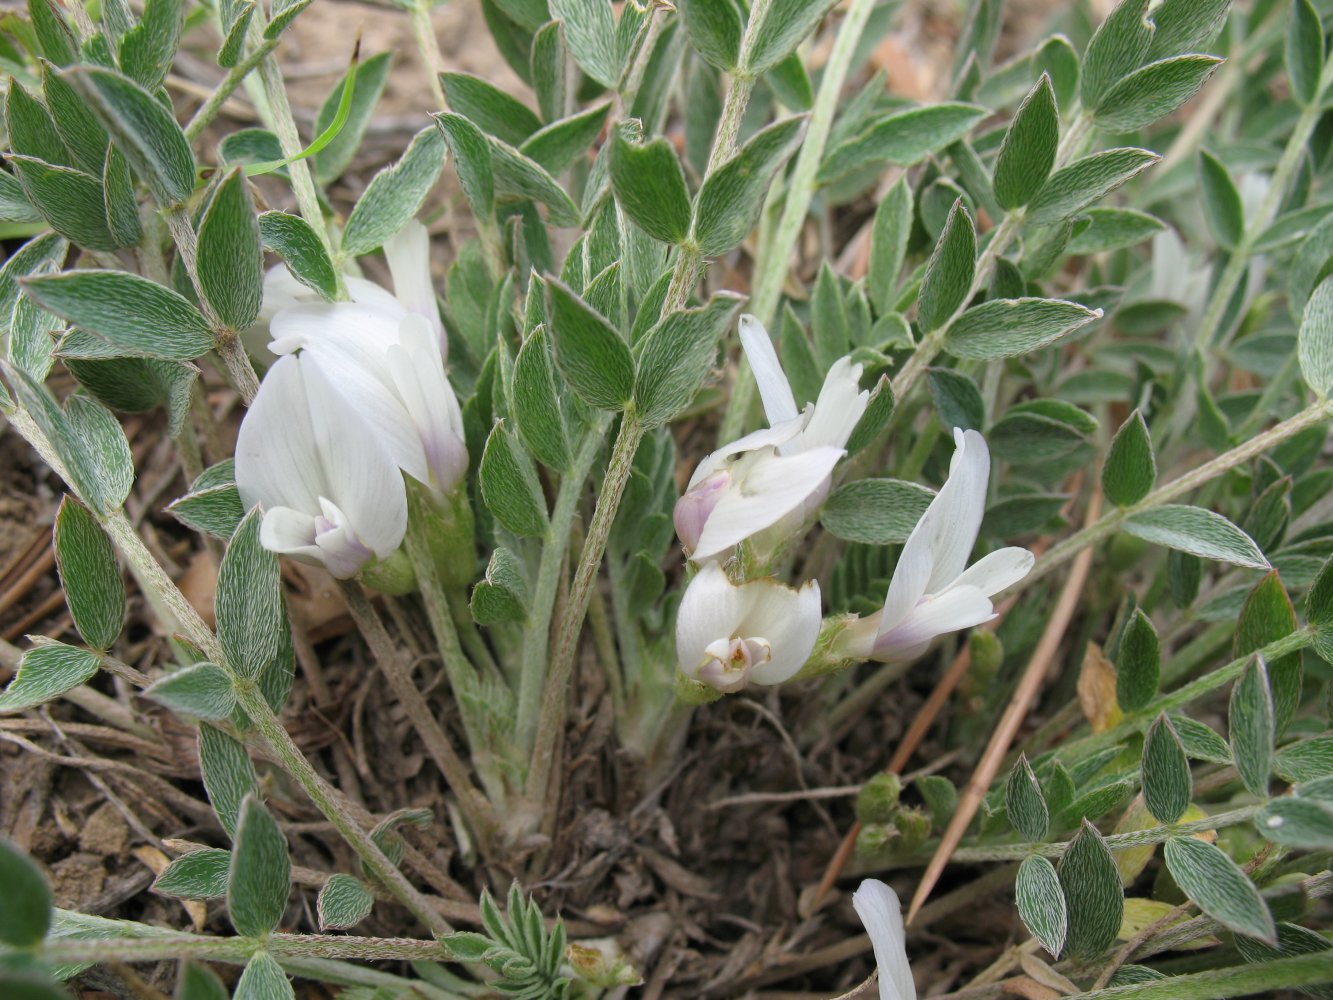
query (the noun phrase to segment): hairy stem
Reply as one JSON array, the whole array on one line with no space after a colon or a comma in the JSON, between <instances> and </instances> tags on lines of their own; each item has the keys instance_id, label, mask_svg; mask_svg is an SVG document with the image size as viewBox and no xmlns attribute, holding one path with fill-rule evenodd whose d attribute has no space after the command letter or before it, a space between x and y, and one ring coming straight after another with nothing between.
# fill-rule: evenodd
<instances>
[{"instance_id":1,"label":"hairy stem","mask_svg":"<svg viewBox=\"0 0 1333 1000\"><path fill-rule=\"evenodd\" d=\"M1155 700L1106 731L1063 743L1060 748L1061 759L1069 763L1080 759L1100 749L1114 745L1129 734L1146 730L1161 713L1174 711L1197 699L1218 689L1240 676L1250 659L1249 655L1236 659ZM1266 645L1256 652L1269 662L1309 646L1313 638L1308 630L1300 630Z\"/></svg>"},{"instance_id":2,"label":"hairy stem","mask_svg":"<svg viewBox=\"0 0 1333 1000\"><path fill-rule=\"evenodd\" d=\"M1130 515L1171 502L1229 470L1262 454L1281 442L1329 417L1333 410L1333 403L1320 402L1311 405L1292 417L1155 490L1137 504L1110 511L1099 519L1050 549L1035 565L1033 569L1014 589L1026 588L1042 578L1086 547L1097 543L1114 533Z\"/></svg>"},{"instance_id":3,"label":"hairy stem","mask_svg":"<svg viewBox=\"0 0 1333 1000\"><path fill-rule=\"evenodd\" d=\"M1242 807L1199 820L1110 835L1104 838L1108 849L1117 850L1163 843L1171 837L1219 829L1244 823L1252 819L1267 803ZM953 860L963 862L1008 861L1019 860L1031 854L1038 854L1050 858L1061 858L1068 847L1068 843L1021 843L987 847L981 846L960 848L953 854Z\"/></svg>"},{"instance_id":4,"label":"hairy stem","mask_svg":"<svg viewBox=\"0 0 1333 1000\"><path fill-rule=\"evenodd\" d=\"M751 297L750 310L766 327L772 324L785 275L816 189L816 180L840 97L857 44L876 2L872 0L852 0L823 71L818 94L807 125L803 143L789 182L781 217L776 230L756 265L756 278ZM729 441L739 437L753 407L756 383L743 357L719 433L719 440Z\"/></svg>"},{"instance_id":5,"label":"hairy stem","mask_svg":"<svg viewBox=\"0 0 1333 1000\"><path fill-rule=\"evenodd\" d=\"M1220 328L1236 290L1247 269L1257 240L1274 219L1290 184L1306 153L1310 139L1322 116L1323 95L1333 80L1333 62L1324 68L1315 100L1302 110L1270 179L1268 190L1257 214L1245 221L1244 230L1212 292L1205 312L1196 329L1193 350L1206 359L1209 355L1209 347L1220 339L1225 332Z\"/></svg>"},{"instance_id":6,"label":"hairy stem","mask_svg":"<svg viewBox=\"0 0 1333 1000\"><path fill-rule=\"evenodd\" d=\"M623 418L560 623L537 726L535 743L526 788L529 799L540 802L545 798L558 752L558 743L563 727L568 688L581 628L612 525L632 467L633 459L645 430L630 410Z\"/></svg>"},{"instance_id":7,"label":"hairy stem","mask_svg":"<svg viewBox=\"0 0 1333 1000\"><path fill-rule=\"evenodd\" d=\"M317 773L254 685L239 682L236 686L238 702L256 726L257 730L289 775L299 784L319 810L353 849L372 874L433 933L448 933L452 928L376 845L370 836L342 806L337 792Z\"/></svg>"},{"instance_id":8,"label":"hairy stem","mask_svg":"<svg viewBox=\"0 0 1333 1000\"><path fill-rule=\"evenodd\" d=\"M472 759L493 801L498 802L503 790L498 781L486 781L492 774L490 749L476 723L475 712L481 701L477 671L464 653L446 590L443 586L428 534L432 526L438 527L438 521L431 518L428 508L432 501L426 489L411 483L409 487L409 502L412 513L405 542L416 576L419 590L460 715ZM418 694L416 701L423 701Z\"/></svg>"},{"instance_id":9,"label":"hairy stem","mask_svg":"<svg viewBox=\"0 0 1333 1000\"><path fill-rule=\"evenodd\" d=\"M231 69L205 102L195 113L184 129L186 137L192 141L198 137L217 115L222 106L244 79L278 46L280 38L261 40Z\"/></svg>"},{"instance_id":10,"label":"hairy stem","mask_svg":"<svg viewBox=\"0 0 1333 1000\"><path fill-rule=\"evenodd\" d=\"M440 961L446 957L442 947L434 940L323 935L299 935L274 933L264 939L187 934L175 934L137 938L112 937L100 939L61 939L46 943L40 951L44 960L57 964L112 961L143 962L182 958L243 963L258 950L266 951L275 957L375 960Z\"/></svg>"},{"instance_id":11,"label":"hairy stem","mask_svg":"<svg viewBox=\"0 0 1333 1000\"><path fill-rule=\"evenodd\" d=\"M260 76L272 119L271 124L278 138L284 157L295 157L303 148L276 58L270 53L260 64ZM331 258L336 259L323 216L314 179L308 161L299 158L288 165L289 176L301 216L317 234ZM345 280L341 268L334 267L339 299L346 298Z\"/></svg>"},{"instance_id":12,"label":"hairy stem","mask_svg":"<svg viewBox=\"0 0 1333 1000\"><path fill-rule=\"evenodd\" d=\"M1230 997L1263 993L1272 995L1272 991L1333 981L1333 964L1325 951L1310 954L1276 959L1272 961L1231 967L1172 977L1152 982L1108 988L1078 995L1080 1000L1219 1000Z\"/></svg>"},{"instance_id":13,"label":"hairy stem","mask_svg":"<svg viewBox=\"0 0 1333 1000\"><path fill-rule=\"evenodd\" d=\"M603 417L584 436L575 454L571 468L561 478L547 536L543 543L537 579L522 648L516 734L516 743L521 753L530 753L535 741L543 687L547 676L551 645L551 624L569 543L572 523L589 474L603 443L610 421Z\"/></svg>"},{"instance_id":14,"label":"hairy stem","mask_svg":"<svg viewBox=\"0 0 1333 1000\"><path fill-rule=\"evenodd\" d=\"M756 80L748 65L756 29L766 16L771 0L755 0L750 10L741 44L737 68L731 74L717 128L704 174L704 180L736 152L740 128ZM685 306L690 292L702 276L704 261L702 254L692 243L685 243L678 249L673 276L663 305L662 314L666 315Z\"/></svg>"},{"instance_id":15,"label":"hairy stem","mask_svg":"<svg viewBox=\"0 0 1333 1000\"><path fill-rule=\"evenodd\" d=\"M410 15L413 36L426 67L431 94L437 108L445 110L449 107L440 79L440 73L446 66L431 19L432 0L415 0L410 7Z\"/></svg>"},{"instance_id":16,"label":"hairy stem","mask_svg":"<svg viewBox=\"0 0 1333 1000\"><path fill-rule=\"evenodd\" d=\"M224 362L228 374L247 405L253 400L258 391L259 381L249 357L240 341L238 334L222 321L210 304L199 279L197 267L197 236L184 209L178 206L161 211L194 288L204 316L214 331L215 349Z\"/></svg>"},{"instance_id":17,"label":"hairy stem","mask_svg":"<svg viewBox=\"0 0 1333 1000\"><path fill-rule=\"evenodd\" d=\"M447 735L432 713L425 699L413 684L410 668L403 659L361 586L353 581L339 581L339 586L351 614L370 648L394 695L403 706L415 730L457 797L460 808L476 832L482 845L488 845L496 824L489 805L472 784L466 766L452 746Z\"/></svg>"}]
</instances>

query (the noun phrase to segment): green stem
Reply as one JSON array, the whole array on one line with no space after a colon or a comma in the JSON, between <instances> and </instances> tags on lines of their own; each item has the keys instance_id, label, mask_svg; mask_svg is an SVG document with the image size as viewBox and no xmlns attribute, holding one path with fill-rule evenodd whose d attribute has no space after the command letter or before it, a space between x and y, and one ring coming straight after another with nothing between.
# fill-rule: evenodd
<instances>
[{"instance_id":1,"label":"green stem","mask_svg":"<svg viewBox=\"0 0 1333 1000\"><path fill-rule=\"evenodd\" d=\"M558 740L563 729L567 691L581 628L615 515L629 477L634 456L645 431L631 410L624 414L573 581L560 623L537 726L535 742L526 788L528 798L535 802L544 801L558 752Z\"/></svg>"},{"instance_id":2,"label":"green stem","mask_svg":"<svg viewBox=\"0 0 1333 1000\"><path fill-rule=\"evenodd\" d=\"M242 937L221 937L191 934L176 934L138 938L62 939L47 942L41 949L42 959L55 964L115 961L140 962L187 958L243 964L257 951L265 951L277 958L310 958L362 960L445 961L446 954L440 944L433 940L322 935L299 935L274 933L263 939Z\"/></svg>"},{"instance_id":3,"label":"green stem","mask_svg":"<svg viewBox=\"0 0 1333 1000\"><path fill-rule=\"evenodd\" d=\"M446 933L453 929L385 855L366 832L342 806L337 792L314 769L253 683L237 683L235 687L239 704L254 723L259 733L286 771L302 788L310 799L353 849L372 874L434 934Z\"/></svg>"},{"instance_id":4,"label":"green stem","mask_svg":"<svg viewBox=\"0 0 1333 1000\"><path fill-rule=\"evenodd\" d=\"M988 282L995 262L1012 241L1021 225L1021 213L1008 213L999 225L977 262L972 283L956 310L934 330L922 338L903 366L893 377L891 385L895 400L902 400L943 347L945 333L954 320L966 310L975 296Z\"/></svg>"},{"instance_id":5,"label":"green stem","mask_svg":"<svg viewBox=\"0 0 1333 1000\"><path fill-rule=\"evenodd\" d=\"M491 762L493 756L475 717L476 708L482 703L478 674L464 653L447 594L442 584L428 533L433 522L428 508L432 501L426 488L411 484L408 489L412 513L406 538L406 547L415 572L420 593L461 718L472 759L493 803L502 801L502 785L496 780ZM423 701L418 694L416 701Z\"/></svg>"},{"instance_id":6,"label":"green stem","mask_svg":"<svg viewBox=\"0 0 1333 1000\"><path fill-rule=\"evenodd\" d=\"M1192 822L1161 826L1104 837L1106 846L1113 851L1162 843L1174 836L1214 830L1247 822L1255 816L1267 803L1242 807ZM1014 861L1035 853L1050 858L1063 857L1069 843L1019 843L994 846L961 847L952 855L955 862Z\"/></svg>"},{"instance_id":7,"label":"green stem","mask_svg":"<svg viewBox=\"0 0 1333 1000\"><path fill-rule=\"evenodd\" d=\"M424 1000L468 1000L463 994L441 988L418 978L407 978L373 968L330 959L316 958L284 958L278 959L285 971L293 977L345 986L364 986L378 991L381 987L388 988L390 996L401 997L419 993Z\"/></svg>"},{"instance_id":8,"label":"green stem","mask_svg":"<svg viewBox=\"0 0 1333 1000\"><path fill-rule=\"evenodd\" d=\"M272 119L271 123L276 134L284 157L295 157L303 148L276 58L270 53L260 64L260 76ZM289 176L301 215L317 234L330 257L336 259L319 202L318 194L308 160L298 159L288 163ZM338 285L338 298L346 298L345 280L342 269L335 266L335 274Z\"/></svg>"},{"instance_id":9,"label":"green stem","mask_svg":"<svg viewBox=\"0 0 1333 1000\"><path fill-rule=\"evenodd\" d=\"M1333 403L1323 401L1311 405L1297 414L1152 492L1136 505L1111 510L1095 522L1056 545L1038 560L1032 571L1011 590L1026 588L1044 577L1074 556L1081 549L1099 542L1115 532L1126 519L1134 514L1171 501L1206 483L1227 471L1264 453L1282 441L1328 418L1333 409Z\"/></svg>"},{"instance_id":10,"label":"green stem","mask_svg":"<svg viewBox=\"0 0 1333 1000\"><path fill-rule=\"evenodd\" d=\"M238 334L219 317L209 302L199 279L197 267L197 236L184 209L178 206L162 209L163 216L194 288L203 313L214 332L216 351L222 359L233 383L248 406L258 392L259 381L249 357L240 341Z\"/></svg>"},{"instance_id":11,"label":"green stem","mask_svg":"<svg viewBox=\"0 0 1333 1000\"><path fill-rule=\"evenodd\" d=\"M561 478L548 532L543 544L537 578L522 647L516 732L515 739L520 753L529 753L534 745L542 692L546 677L550 652L551 626L574 517L593 463L600 451L610 420L604 416L584 436L575 454L572 466Z\"/></svg>"},{"instance_id":12,"label":"green stem","mask_svg":"<svg viewBox=\"0 0 1333 1000\"><path fill-rule=\"evenodd\" d=\"M1132 733L1143 731L1163 712L1172 712L1197 699L1220 688L1240 676L1250 659L1248 655L1236 659L1165 695L1159 697L1106 731L1062 744L1059 750L1060 757L1067 763L1077 760L1099 749L1113 745ZM1269 662L1309 646L1313 638L1308 630L1300 630L1264 646L1257 653Z\"/></svg>"},{"instance_id":13,"label":"green stem","mask_svg":"<svg viewBox=\"0 0 1333 1000\"><path fill-rule=\"evenodd\" d=\"M126 562L145 596L157 607L166 610L163 623L180 631L188 641L199 648L210 659L221 662L222 656L221 647L216 637L192 605L148 550L121 508L105 516L98 515L99 521Z\"/></svg>"},{"instance_id":14,"label":"green stem","mask_svg":"<svg viewBox=\"0 0 1333 1000\"><path fill-rule=\"evenodd\" d=\"M1256 241L1272 222L1290 183L1307 150L1310 138L1322 115L1323 95L1333 80L1333 61L1324 68L1316 98L1308 107L1303 108L1271 177L1266 195L1257 214L1246 221L1243 233L1212 292L1206 310L1197 327L1193 347L1194 351L1206 359L1210 355L1209 347L1216 342L1224 331L1219 329L1236 290L1248 266Z\"/></svg>"},{"instance_id":15,"label":"green stem","mask_svg":"<svg viewBox=\"0 0 1333 1000\"><path fill-rule=\"evenodd\" d=\"M222 662L222 651L216 636L147 549L121 508L103 516L85 497L80 497L109 536L162 624L180 633L210 660ZM46 464L77 494L67 467L45 434L24 408L17 406L5 415L14 428L38 453Z\"/></svg>"},{"instance_id":16,"label":"green stem","mask_svg":"<svg viewBox=\"0 0 1333 1000\"><path fill-rule=\"evenodd\" d=\"M445 63L430 17L433 5L431 0L415 0L410 9L411 27L419 51L426 66L432 97L437 108L445 111L448 107L448 102L440 80L440 72L444 69Z\"/></svg>"},{"instance_id":17,"label":"green stem","mask_svg":"<svg viewBox=\"0 0 1333 1000\"><path fill-rule=\"evenodd\" d=\"M817 186L816 179L841 94L857 45L877 0L852 0L839 30L821 79L820 87L788 187L781 217L774 235L766 245L756 266L757 276L748 309L766 326L772 326L784 278ZM719 440L730 441L740 436L753 407L756 383L746 361L742 356L731 398L719 430Z\"/></svg>"},{"instance_id":18,"label":"green stem","mask_svg":"<svg viewBox=\"0 0 1333 1000\"><path fill-rule=\"evenodd\" d=\"M738 66L731 74L718 125L704 174L704 180L736 152L740 129L756 78L747 66L757 27L764 19L773 0L755 0L750 10L744 34L741 41ZM661 313L666 315L685 306L690 292L702 276L704 260L697 246L687 241L678 248L674 272Z\"/></svg>"},{"instance_id":19,"label":"green stem","mask_svg":"<svg viewBox=\"0 0 1333 1000\"><path fill-rule=\"evenodd\" d=\"M697 283L702 274L703 260L700 250L693 244L687 242L678 248L672 279L665 297L662 312L664 316L685 306L691 291Z\"/></svg>"},{"instance_id":20,"label":"green stem","mask_svg":"<svg viewBox=\"0 0 1333 1000\"><path fill-rule=\"evenodd\" d=\"M354 581L337 581L346 604L394 695L402 705L427 751L456 795L461 809L476 833L484 850L496 825L495 817L489 805L472 784L466 766L452 746L448 737L432 713L428 704L413 682L410 668L403 659L361 586Z\"/></svg>"},{"instance_id":21,"label":"green stem","mask_svg":"<svg viewBox=\"0 0 1333 1000\"><path fill-rule=\"evenodd\" d=\"M257 66L278 46L280 39L264 39L252 48L250 52L232 68L201 107L196 112L184 129L187 139L194 141L216 116L221 107L250 72Z\"/></svg>"},{"instance_id":22,"label":"green stem","mask_svg":"<svg viewBox=\"0 0 1333 1000\"><path fill-rule=\"evenodd\" d=\"M1333 964L1326 951L1173 977L1152 982L1108 988L1078 995L1078 1000L1221 1000L1228 997L1265 993L1270 995L1281 989L1333 982Z\"/></svg>"}]
</instances>

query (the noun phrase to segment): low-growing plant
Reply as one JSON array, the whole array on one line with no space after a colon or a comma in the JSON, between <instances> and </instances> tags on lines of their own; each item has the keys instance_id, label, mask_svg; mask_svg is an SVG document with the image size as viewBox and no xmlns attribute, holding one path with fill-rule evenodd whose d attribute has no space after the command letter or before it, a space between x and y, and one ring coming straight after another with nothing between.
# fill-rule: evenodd
<instances>
[{"instance_id":1,"label":"low-growing plant","mask_svg":"<svg viewBox=\"0 0 1333 1000\"><path fill-rule=\"evenodd\" d=\"M1099 21L1088 3L1052 6L1044 31L1010 31L1001 0L936 11L960 30L932 101L895 93L883 68L903 51L894 0L481 0L478 8L517 88L445 67L428 0L402 0L365 16L410 22L436 109L373 176L360 175L391 55L356 48L313 120L297 120L278 53L313 0L30 0L0 20L5 126L0 213L12 251L0 269L1 405L9 425L63 483L51 541L70 621L3 653L0 736L43 763L84 769L106 802L124 812L190 930L56 906L46 874L14 843L0 842L0 996L48 999L101 967L127 996L280 1000L308 981L352 1000L626 996L740 996L790 977L832 996L870 968L838 880L880 873L909 895L905 929L894 890L871 878L852 900L872 938L881 998L915 994L906 955L962 994L1201 999L1333 987L1328 897L1333 890L1333 472L1324 461L1333 402L1333 221L1326 4L1309 0L1122 0ZM303 725L351 691L319 692L320 660L356 667L374 672L346 715L359 754L321 748ZM914 929L947 919L964 928L987 895L1018 920L969 929L979 946L941 961ZM365 759L362 729L421 758L415 793ZM218 83L183 94L171 74L212 32ZM322 591L360 636L313 636L297 602ZM178 572L183 554L217 562L205 596ZM90 757L77 742L106 735L144 760ZM258 124L237 129L219 114L244 93ZM180 812L135 815L144 788ZM773 863L781 888L755 890L756 866ZM145 763L196 747L167 777ZM675 903L633 909L661 884ZM450 234L442 281L431 264ZM818 805L853 793L855 810Z\"/></svg>"}]
</instances>

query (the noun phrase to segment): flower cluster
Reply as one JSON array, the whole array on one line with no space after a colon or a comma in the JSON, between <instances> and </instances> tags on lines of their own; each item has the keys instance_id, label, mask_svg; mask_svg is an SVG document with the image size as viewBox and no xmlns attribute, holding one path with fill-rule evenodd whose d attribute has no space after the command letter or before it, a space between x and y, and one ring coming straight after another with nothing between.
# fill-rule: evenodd
<instances>
[{"instance_id":1,"label":"flower cluster","mask_svg":"<svg viewBox=\"0 0 1333 1000\"><path fill-rule=\"evenodd\" d=\"M717 449L698 465L674 511L675 528L689 557L702 567L686 589L677 619L677 654L684 676L728 693L749 683L777 684L795 677L815 649L823 627L818 584L811 580L796 590L766 576L744 580L747 566L759 565L806 529L831 489L833 472L868 404L868 394L858 388L862 367L847 356L833 364L816 401L800 411L767 332L753 316L741 317L740 338L755 377L770 426ZM984 513L990 470L989 450L979 432L954 429L955 448L948 479L906 540L881 611L839 628L829 651L836 658L904 662L922 655L936 636L984 623L995 616L991 597L1023 578L1034 564L1031 552L1015 547L998 549L968 567ZM735 558L743 545L751 558Z\"/></svg>"},{"instance_id":2,"label":"flower cluster","mask_svg":"<svg viewBox=\"0 0 1333 1000\"><path fill-rule=\"evenodd\" d=\"M415 220L384 245L394 285L392 292L364 279L346 278L350 301L322 302L279 265L266 277L264 313L271 338L268 348L276 356L241 426L236 452L236 482L245 507L263 506L262 543L271 550L325 566L336 578L354 577L371 559L387 559L400 545L407 527L408 505L404 473L442 496L456 489L468 467L461 412L445 371L446 344L430 279L427 233Z\"/></svg>"}]
</instances>

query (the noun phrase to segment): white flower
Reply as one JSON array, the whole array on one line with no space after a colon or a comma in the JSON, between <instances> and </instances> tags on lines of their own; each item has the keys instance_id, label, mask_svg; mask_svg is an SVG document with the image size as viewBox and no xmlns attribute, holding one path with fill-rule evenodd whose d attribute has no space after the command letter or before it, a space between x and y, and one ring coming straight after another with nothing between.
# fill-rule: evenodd
<instances>
[{"instance_id":1,"label":"white flower","mask_svg":"<svg viewBox=\"0 0 1333 1000\"><path fill-rule=\"evenodd\" d=\"M779 684L797 674L813 650L822 624L819 586L813 580L796 590L769 579L733 585L716 561L708 563L691 581L682 599L677 618L677 654L682 673L725 692L737 691L751 681L764 685Z\"/></svg>"},{"instance_id":2,"label":"white flower","mask_svg":"<svg viewBox=\"0 0 1333 1000\"><path fill-rule=\"evenodd\" d=\"M794 531L828 494L833 468L845 452L845 445L868 404L869 393L858 390L861 366L843 357L831 367L816 402L800 412L767 332L754 316L742 315L739 334L756 379L770 426L724 446L706 457L696 469L673 514L677 533L696 562L719 556L743 540L788 518Z\"/></svg>"},{"instance_id":3,"label":"white flower","mask_svg":"<svg viewBox=\"0 0 1333 1000\"><path fill-rule=\"evenodd\" d=\"M1032 553L1018 546L1000 549L987 555L969 568L966 563L977 537L984 511L990 467L989 454L983 437L976 431L954 429L956 446L947 480L907 539L890 583L882 611L851 625L841 643L848 655L900 663L922 655L936 636L987 622L995 616L991 597L1026 576L1034 562Z\"/></svg>"},{"instance_id":4,"label":"white flower","mask_svg":"<svg viewBox=\"0 0 1333 1000\"><path fill-rule=\"evenodd\" d=\"M324 564L336 578L350 578L373 558L387 558L401 543L407 524L406 489L401 473L374 433L348 406L321 370L298 357L281 357L269 370L242 423L238 438L235 463L237 486L246 509L262 504L261 542L267 549L308 562Z\"/></svg>"},{"instance_id":5,"label":"white flower","mask_svg":"<svg viewBox=\"0 0 1333 1000\"><path fill-rule=\"evenodd\" d=\"M878 970L880 1000L916 1000L916 991L905 949L905 931L898 897L890 887L877 879L865 879L853 894L852 902L871 939Z\"/></svg>"},{"instance_id":6,"label":"white flower","mask_svg":"<svg viewBox=\"0 0 1333 1000\"><path fill-rule=\"evenodd\" d=\"M393 286L392 292L372 281L348 275L344 279L350 301L378 310L413 313L424 318L439 340L442 350L448 350L431 279L429 264L429 238L425 227L416 220L411 220L383 246ZM323 304L325 300L311 288L299 281L283 263L268 270L264 277L261 309L255 325L245 333L246 345L257 353L260 348L267 350L270 324L278 312L298 306Z\"/></svg>"},{"instance_id":7,"label":"white flower","mask_svg":"<svg viewBox=\"0 0 1333 1000\"><path fill-rule=\"evenodd\" d=\"M445 372L438 327L405 302L372 285L378 292L359 301L294 305L276 312L270 323L273 353L281 356L300 351L303 362L320 370L384 444L400 468L414 478L449 493L465 474L468 462L461 411ZM435 310L425 258L425 228L413 223L386 246L398 291ZM422 254L415 279L401 277L411 269L408 253Z\"/></svg>"}]
</instances>

